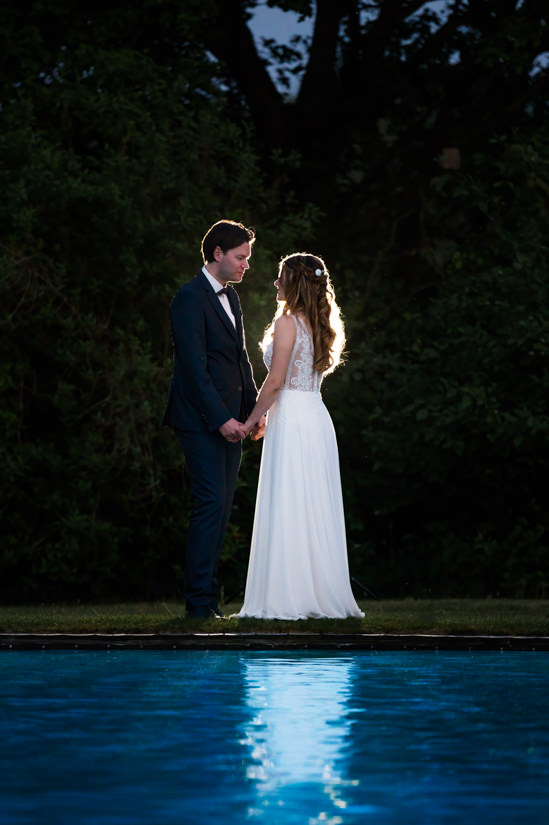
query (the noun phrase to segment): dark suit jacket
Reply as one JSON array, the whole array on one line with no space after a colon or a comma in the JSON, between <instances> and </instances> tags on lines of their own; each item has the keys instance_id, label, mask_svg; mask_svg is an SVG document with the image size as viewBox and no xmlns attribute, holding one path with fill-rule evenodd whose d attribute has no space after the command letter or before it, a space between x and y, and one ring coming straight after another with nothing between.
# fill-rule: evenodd
<instances>
[{"instance_id":1,"label":"dark suit jacket","mask_svg":"<svg viewBox=\"0 0 549 825\"><path fill-rule=\"evenodd\" d=\"M232 287L228 286L228 299L236 321L236 330L203 271L180 288L170 304L170 317L174 351L174 369L163 423L176 429L200 431L205 427L213 432L231 418L242 420L250 413L256 401L257 391L245 346L241 308L237 293Z\"/></svg>"}]
</instances>

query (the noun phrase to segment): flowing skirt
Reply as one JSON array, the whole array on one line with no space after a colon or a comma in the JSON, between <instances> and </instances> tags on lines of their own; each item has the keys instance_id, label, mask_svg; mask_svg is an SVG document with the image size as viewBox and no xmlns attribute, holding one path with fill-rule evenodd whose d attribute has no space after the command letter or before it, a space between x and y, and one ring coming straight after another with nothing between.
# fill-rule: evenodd
<instances>
[{"instance_id":1,"label":"flowing skirt","mask_svg":"<svg viewBox=\"0 0 549 825\"><path fill-rule=\"evenodd\" d=\"M343 618L363 615L355 601L350 584L338 450L333 424L319 392L283 390L268 414L259 478L249 565L244 604L238 616L287 619L316 618Z\"/></svg>"}]
</instances>

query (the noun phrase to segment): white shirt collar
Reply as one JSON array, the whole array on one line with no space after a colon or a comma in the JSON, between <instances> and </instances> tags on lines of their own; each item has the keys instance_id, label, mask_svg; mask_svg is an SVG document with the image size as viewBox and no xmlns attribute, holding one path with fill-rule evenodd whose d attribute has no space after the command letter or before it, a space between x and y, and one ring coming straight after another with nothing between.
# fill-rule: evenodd
<instances>
[{"instance_id":1,"label":"white shirt collar","mask_svg":"<svg viewBox=\"0 0 549 825\"><path fill-rule=\"evenodd\" d=\"M236 321L232 310L230 304L229 298L227 292L222 295L218 295L218 299L229 317L234 327L236 328ZM202 270L202 271L217 294L223 287L207 270L205 265Z\"/></svg>"},{"instance_id":2,"label":"white shirt collar","mask_svg":"<svg viewBox=\"0 0 549 825\"><path fill-rule=\"evenodd\" d=\"M202 271L206 277L216 293L223 288L221 284L210 274L206 268L206 264L202 267Z\"/></svg>"}]
</instances>

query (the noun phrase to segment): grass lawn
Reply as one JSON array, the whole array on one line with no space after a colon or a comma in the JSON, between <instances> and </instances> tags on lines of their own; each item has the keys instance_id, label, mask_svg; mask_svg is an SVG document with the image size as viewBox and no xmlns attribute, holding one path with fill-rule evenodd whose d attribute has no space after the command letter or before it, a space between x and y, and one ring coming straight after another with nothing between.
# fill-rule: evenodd
<instances>
[{"instance_id":1,"label":"grass lawn","mask_svg":"<svg viewBox=\"0 0 549 825\"><path fill-rule=\"evenodd\" d=\"M276 620L232 619L220 621L187 620L183 604L176 602L164 602L78 605L62 604L0 607L0 633L140 633L209 631L219 633L282 632L311 633L417 633L424 634L549 636L549 600L485 599L480 600L462 599L419 600L413 599L373 601L367 598L359 603L365 614L365 619L280 621ZM226 616L239 610L242 602L235 602L222 607Z\"/></svg>"}]
</instances>

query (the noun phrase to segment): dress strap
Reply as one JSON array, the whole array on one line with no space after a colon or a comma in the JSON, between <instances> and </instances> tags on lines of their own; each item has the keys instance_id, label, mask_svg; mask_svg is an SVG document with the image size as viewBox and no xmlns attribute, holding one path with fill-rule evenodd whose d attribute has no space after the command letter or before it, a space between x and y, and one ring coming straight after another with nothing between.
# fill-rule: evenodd
<instances>
[{"instance_id":1,"label":"dress strap","mask_svg":"<svg viewBox=\"0 0 549 825\"><path fill-rule=\"evenodd\" d=\"M296 320L296 324L301 327L308 337L312 339L312 337L311 332L310 332L304 319L299 316L295 315L297 316L293 316Z\"/></svg>"}]
</instances>

